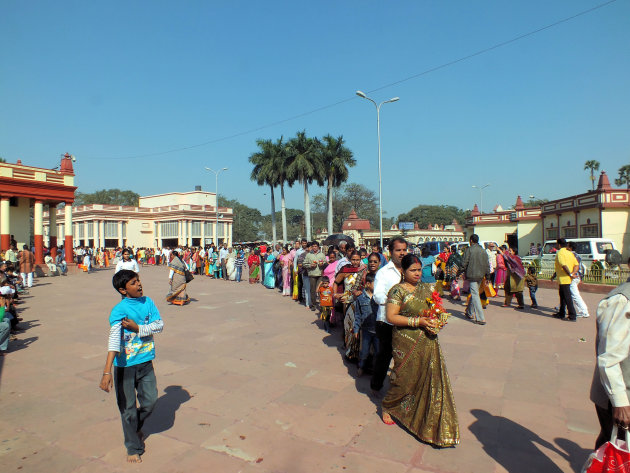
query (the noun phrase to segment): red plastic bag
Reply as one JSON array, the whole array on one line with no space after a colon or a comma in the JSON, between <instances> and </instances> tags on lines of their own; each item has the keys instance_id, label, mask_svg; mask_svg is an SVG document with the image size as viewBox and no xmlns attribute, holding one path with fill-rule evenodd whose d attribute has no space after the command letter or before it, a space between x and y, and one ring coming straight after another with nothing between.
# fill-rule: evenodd
<instances>
[{"instance_id":1,"label":"red plastic bag","mask_svg":"<svg viewBox=\"0 0 630 473\"><path fill-rule=\"evenodd\" d=\"M617 426L613 426L611 440L603 445L589 456L582 470L582 473L630 473L630 452L627 441L622 440L617 437Z\"/></svg>"}]
</instances>

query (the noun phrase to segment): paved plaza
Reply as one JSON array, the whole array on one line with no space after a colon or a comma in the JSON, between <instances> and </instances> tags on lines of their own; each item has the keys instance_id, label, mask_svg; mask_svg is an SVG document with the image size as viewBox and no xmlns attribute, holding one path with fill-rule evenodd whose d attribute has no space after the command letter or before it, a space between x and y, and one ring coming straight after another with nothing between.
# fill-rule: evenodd
<instances>
[{"instance_id":1,"label":"paved plaza","mask_svg":"<svg viewBox=\"0 0 630 473\"><path fill-rule=\"evenodd\" d=\"M584 294L592 316L570 324L550 317L557 300L556 291L539 289L540 310L522 312L501 307L497 297L487 310L487 327L474 325L463 317L463 305L445 304L455 314L440 336L456 398L462 443L454 449L437 450L419 442L400 428L381 423L379 400L370 396L368 376L356 380L356 366L342 361L340 328L329 335L319 328L314 313L263 286L197 278L188 285L192 303L182 308L165 304L168 270L150 267L140 270L145 293L155 301L165 322L164 332L156 336L157 357L155 363L160 399L146 427L146 452L140 465L127 465L115 395L98 389L106 354L109 311L120 299L111 287L112 269L39 280L20 306L25 328L0 364L0 471L94 473L128 471L173 472L368 472L407 473L578 472L594 443L599 424L588 396L594 363L595 307L602 295Z\"/></svg>"}]
</instances>

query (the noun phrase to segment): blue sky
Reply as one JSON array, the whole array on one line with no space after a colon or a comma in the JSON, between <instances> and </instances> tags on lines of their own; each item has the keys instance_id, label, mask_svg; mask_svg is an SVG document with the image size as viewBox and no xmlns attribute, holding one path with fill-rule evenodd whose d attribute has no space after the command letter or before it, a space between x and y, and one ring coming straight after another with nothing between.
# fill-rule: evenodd
<instances>
[{"instance_id":1,"label":"blue sky","mask_svg":"<svg viewBox=\"0 0 630 473\"><path fill-rule=\"evenodd\" d=\"M553 199L587 190L591 185L582 163L595 158L613 179L619 167L630 162L629 134L630 78L630 2L622 0L507 45L396 85L382 87L505 41L604 3L584 0L509 2L497 1L416 1L222 2L204 1L20 2L7 0L0 5L2 74L0 78L0 157L36 166L53 167L65 151L76 155L77 184L82 192L115 187L134 190L142 195L192 190L196 184L214 192L214 178L203 167L230 167L220 178L218 192L269 213L268 190L251 183L248 156L256 150L255 139L290 137L303 128L309 136L343 135L358 162L349 179L377 190L376 112L372 104L353 95L358 88L379 101L399 95L400 101L381 107L383 203L387 215L397 215L419 204L448 204L467 209L479 201L479 192L470 186L492 184L484 192L484 207L513 205L517 194ZM294 187L287 194L288 207L303 208L303 189ZM340 101L338 105L277 124L273 124ZM193 146L185 151L163 152Z\"/></svg>"}]
</instances>

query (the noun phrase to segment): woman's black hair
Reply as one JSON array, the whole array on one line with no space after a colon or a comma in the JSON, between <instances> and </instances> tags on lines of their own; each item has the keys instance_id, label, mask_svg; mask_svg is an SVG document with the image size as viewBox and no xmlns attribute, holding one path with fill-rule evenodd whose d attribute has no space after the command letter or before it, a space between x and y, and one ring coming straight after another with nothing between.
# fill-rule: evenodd
<instances>
[{"instance_id":1,"label":"woman's black hair","mask_svg":"<svg viewBox=\"0 0 630 473\"><path fill-rule=\"evenodd\" d=\"M407 270L410 266L414 264L418 264L422 265L421 261L420 260L416 255L412 254L408 254L403 257L401 261L401 265L403 272Z\"/></svg>"},{"instance_id":2,"label":"woman's black hair","mask_svg":"<svg viewBox=\"0 0 630 473\"><path fill-rule=\"evenodd\" d=\"M128 282L139 275L131 270L127 270L123 269L118 272L113 276L112 281L113 286L116 291L120 293L120 289L125 289Z\"/></svg>"},{"instance_id":3,"label":"woman's black hair","mask_svg":"<svg viewBox=\"0 0 630 473\"><path fill-rule=\"evenodd\" d=\"M379 261L379 265L381 261L380 254L376 252L373 252L368 255L368 261L369 263L369 259L373 256Z\"/></svg>"},{"instance_id":4,"label":"woman's black hair","mask_svg":"<svg viewBox=\"0 0 630 473\"><path fill-rule=\"evenodd\" d=\"M422 247L421 252L422 257L425 258L429 256L429 248L425 246L426 247Z\"/></svg>"},{"instance_id":5,"label":"woman's black hair","mask_svg":"<svg viewBox=\"0 0 630 473\"><path fill-rule=\"evenodd\" d=\"M336 252L334 247L330 246L328 250L327 255L334 254L335 254L336 257L337 252Z\"/></svg>"}]
</instances>

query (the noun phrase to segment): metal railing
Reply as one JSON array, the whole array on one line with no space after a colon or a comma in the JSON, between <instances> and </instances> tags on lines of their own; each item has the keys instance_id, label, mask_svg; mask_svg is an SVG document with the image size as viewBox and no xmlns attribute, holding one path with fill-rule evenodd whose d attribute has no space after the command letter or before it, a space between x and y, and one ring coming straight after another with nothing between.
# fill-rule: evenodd
<instances>
[{"instance_id":1,"label":"metal railing","mask_svg":"<svg viewBox=\"0 0 630 473\"><path fill-rule=\"evenodd\" d=\"M586 272L582 280L584 283L605 284L615 286L627 281L630 276L630 269L617 266L604 268L603 266L593 264ZM553 268L542 268L535 262L527 264L526 262L524 265L526 269L531 265L534 265L537 269L537 277L540 279L549 280L554 273L555 272Z\"/></svg>"}]
</instances>

